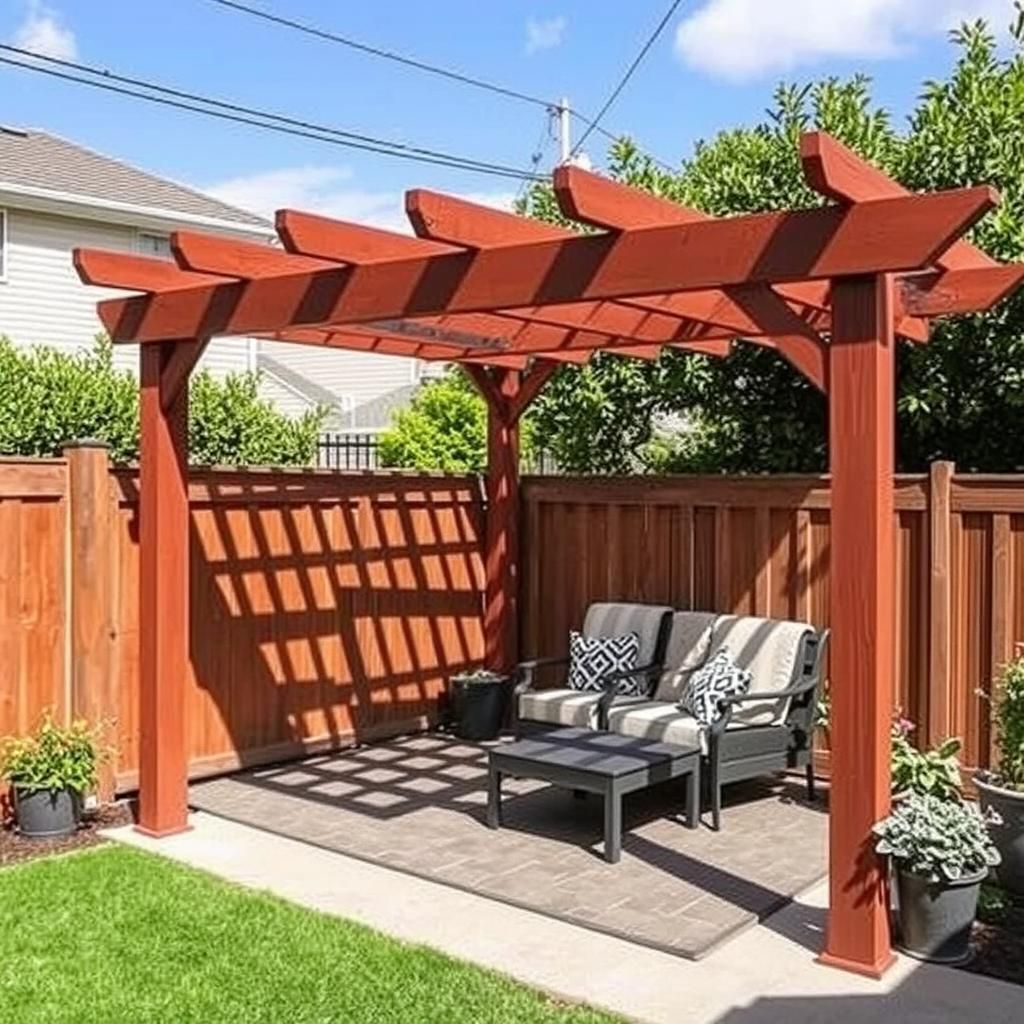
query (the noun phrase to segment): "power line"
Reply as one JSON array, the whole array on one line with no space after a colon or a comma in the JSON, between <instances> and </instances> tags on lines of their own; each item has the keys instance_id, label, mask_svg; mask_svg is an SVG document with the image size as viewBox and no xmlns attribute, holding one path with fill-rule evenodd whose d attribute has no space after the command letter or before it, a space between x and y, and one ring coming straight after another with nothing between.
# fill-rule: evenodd
<instances>
[{"instance_id":1,"label":"power line","mask_svg":"<svg viewBox=\"0 0 1024 1024\"><path fill-rule=\"evenodd\" d=\"M534 172L383 139L285 116L121 75L80 63L48 57L5 44L0 44L0 49L29 59L20 60L0 55L1 63L82 85L224 120L340 146L436 165L514 179L542 180L543 176Z\"/></svg>"},{"instance_id":2,"label":"power line","mask_svg":"<svg viewBox=\"0 0 1024 1024\"><path fill-rule=\"evenodd\" d=\"M464 73L356 40L327 29L265 10L237 0L206 0L223 8L316 38L344 46L354 50L462 84L555 111L560 106L557 101L537 96ZM600 118L592 119L575 110L570 110L571 116L578 118L589 130L583 135L584 140L593 129L614 143L621 137L596 124ZM653 161L666 170L675 171L671 165L648 153Z\"/></svg>"},{"instance_id":3,"label":"power line","mask_svg":"<svg viewBox=\"0 0 1024 1024\"><path fill-rule=\"evenodd\" d=\"M625 87L680 5L683 0L673 0L666 12L623 75L596 116L575 145L573 155L577 153L591 133L598 127L605 114Z\"/></svg>"},{"instance_id":4,"label":"power line","mask_svg":"<svg viewBox=\"0 0 1024 1024\"><path fill-rule=\"evenodd\" d=\"M236 0L207 0L212 3L312 36L348 47L356 50L464 84L544 107L557 106L552 101L503 86L472 76L364 43L314 25L275 14Z\"/></svg>"}]
</instances>

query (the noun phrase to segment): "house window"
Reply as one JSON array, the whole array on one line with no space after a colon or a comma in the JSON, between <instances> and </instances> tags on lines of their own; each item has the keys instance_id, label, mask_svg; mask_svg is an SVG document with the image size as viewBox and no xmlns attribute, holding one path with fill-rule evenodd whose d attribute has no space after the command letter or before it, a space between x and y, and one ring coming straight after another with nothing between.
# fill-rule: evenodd
<instances>
[{"instance_id":1,"label":"house window","mask_svg":"<svg viewBox=\"0 0 1024 1024\"><path fill-rule=\"evenodd\" d=\"M165 259L173 259L169 236L160 234L139 232L137 238L138 253L146 256Z\"/></svg>"},{"instance_id":2,"label":"house window","mask_svg":"<svg viewBox=\"0 0 1024 1024\"><path fill-rule=\"evenodd\" d=\"M0 208L0 282L5 281L7 277L7 211Z\"/></svg>"}]
</instances>

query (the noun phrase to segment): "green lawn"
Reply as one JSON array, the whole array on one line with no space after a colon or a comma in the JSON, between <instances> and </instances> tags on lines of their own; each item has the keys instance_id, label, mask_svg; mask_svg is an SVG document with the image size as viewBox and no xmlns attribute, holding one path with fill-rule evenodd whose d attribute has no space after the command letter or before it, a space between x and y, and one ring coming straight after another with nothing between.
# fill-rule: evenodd
<instances>
[{"instance_id":1,"label":"green lawn","mask_svg":"<svg viewBox=\"0 0 1024 1024\"><path fill-rule=\"evenodd\" d=\"M420 947L405 945L356 924L308 911L266 895L239 888L160 858L114 844L92 850L40 860L0 871L0 1019L25 1024L48 1022L158 1024L327 1024L350 1021L365 1024L461 1023L610 1024L614 1018L588 1009L564 1006L502 977Z\"/></svg>"}]
</instances>

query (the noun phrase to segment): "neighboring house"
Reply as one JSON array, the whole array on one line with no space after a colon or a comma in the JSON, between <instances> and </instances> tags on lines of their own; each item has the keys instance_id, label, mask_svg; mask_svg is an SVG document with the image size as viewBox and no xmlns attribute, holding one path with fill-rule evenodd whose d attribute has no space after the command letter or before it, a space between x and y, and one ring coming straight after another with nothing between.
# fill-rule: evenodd
<instances>
[{"instance_id":1,"label":"neighboring house","mask_svg":"<svg viewBox=\"0 0 1024 1024\"><path fill-rule=\"evenodd\" d=\"M169 232L183 227L263 243L274 237L273 227L262 218L43 131L0 127L0 333L20 345L43 344L69 350L90 347L102 328L94 309L103 292L81 284L72 264L72 249L81 246L119 250L169 258ZM256 342L226 338L210 345L200 365L218 374L256 368ZM138 358L134 346L116 346L115 359L119 365L137 369Z\"/></svg>"},{"instance_id":2,"label":"neighboring house","mask_svg":"<svg viewBox=\"0 0 1024 1024\"><path fill-rule=\"evenodd\" d=\"M170 259L169 235L175 229L192 229L260 243L277 243L273 226L267 220L205 194L141 170L44 131L0 126L0 333L20 345L43 344L69 350L90 347L102 328L94 308L103 291L81 284L72 265L72 250L77 246L120 250ZM235 338L212 341L199 365L217 374L260 369L262 394L283 411L294 415L323 405L331 409L326 430L378 430L388 425L393 408L406 404L422 377L441 368L412 359ZM137 371L138 358L135 346L115 346L115 363Z\"/></svg>"},{"instance_id":3,"label":"neighboring house","mask_svg":"<svg viewBox=\"0 0 1024 1024\"><path fill-rule=\"evenodd\" d=\"M277 406L294 415L322 406L330 410L324 428L329 431L377 432L391 424L392 412L408 404L422 380L443 371L444 364L392 356L261 341L258 352L258 362L262 376L262 390Z\"/></svg>"}]
</instances>

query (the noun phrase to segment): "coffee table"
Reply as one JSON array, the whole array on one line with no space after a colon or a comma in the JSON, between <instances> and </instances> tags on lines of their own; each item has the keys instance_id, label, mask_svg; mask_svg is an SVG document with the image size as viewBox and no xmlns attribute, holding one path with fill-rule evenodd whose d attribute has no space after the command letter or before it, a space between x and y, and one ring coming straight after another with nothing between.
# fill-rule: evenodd
<instances>
[{"instance_id":1,"label":"coffee table","mask_svg":"<svg viewBox=\"0 0 1024 1024\"><path fill-rule=\"evenodd\" d=\"M601 794L604 799L604 855L609 864L618 862L621 854L622 796L668 780L686 777L686 825L696 829L699 818L700 780L700 749L695 746L680 746L627 737L612 733L573 728L563 728L537 734L490 749L487 825L495 829L501 826L501 786L504 775L537 779L572 790Z\"/></svg>"}]
</instances>

